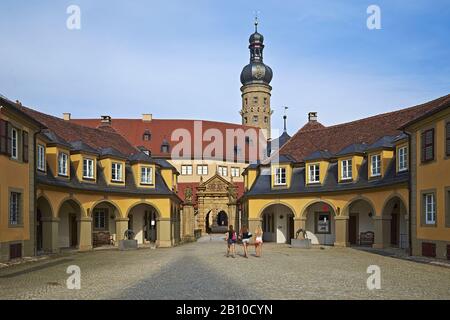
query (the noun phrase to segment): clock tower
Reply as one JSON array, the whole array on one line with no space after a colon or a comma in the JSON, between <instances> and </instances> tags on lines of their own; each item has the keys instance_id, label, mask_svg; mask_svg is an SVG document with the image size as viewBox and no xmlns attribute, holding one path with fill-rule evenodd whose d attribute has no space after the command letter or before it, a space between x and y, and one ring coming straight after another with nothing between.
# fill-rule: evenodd
<instances>
[{"instance_id":1,"label":"clock tower","mask_svg":"<svg viewBox=\"0 0 450 320\"><path fill-rule=\"evenodd\" d=\"M250 63L243 68L241 75L242 108L240 112L242 119L242 124L257 127L263 129L267 139L271 139L271 117L272 113L270 101L272 88L270 85L273 75L271 68L263 63L264 36L258 32L258 21L256 18L255 23L255 32L251 35L249 40L250 58Z\"/></svg>"}]
</instances>

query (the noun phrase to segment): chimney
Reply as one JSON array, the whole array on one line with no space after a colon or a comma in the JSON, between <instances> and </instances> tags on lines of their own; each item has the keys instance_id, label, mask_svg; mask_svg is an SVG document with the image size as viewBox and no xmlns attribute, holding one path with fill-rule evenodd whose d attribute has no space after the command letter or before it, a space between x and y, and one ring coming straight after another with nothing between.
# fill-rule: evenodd
<instances>
[{"instance_id":1,"label":"chimney","mask_svg":"<svg viewBox=\"0 0 450 320\"><path fill-rule=\"evenodd\" d=\"M63 113L63 120L67 121L71 120L71 113Z\"/></svg>"},{"instance_id":2,"label":"chimney","mask_svg":"<svg viewBox=\"0 0 450 320\"><path fill-rule=\"evenodd\" d=\"M309 112L308 117L309 122L313 121L317 121L317 112Z\"/></svg>"},{"instance_id":3,"label":"chimney","mask_svg":"<svg viewBox=\"0 0 450 320\"><path fill-rule=\"evenodd\" d=\"M105 115L103 116L101 116L101 126L107 126L111 125L111 120L112 120L111 116Z\"/></svg>"},{"instance_id":4,"label":"chimney","mask_svg":"<svg viewBox=\"0 0 450 320\"><path fill-rule=\"evenodd\" d=\"M152 120L152 114L142 114L142 118L143 122L151 122Z\"/></svg>"}]
</instances>

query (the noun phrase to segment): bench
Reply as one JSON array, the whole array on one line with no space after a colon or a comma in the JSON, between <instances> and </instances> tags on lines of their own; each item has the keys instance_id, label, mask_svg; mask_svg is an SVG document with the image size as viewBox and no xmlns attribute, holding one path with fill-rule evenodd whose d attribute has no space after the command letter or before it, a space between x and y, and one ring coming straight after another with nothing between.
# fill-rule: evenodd
<instances>
[{"instance_id":1,"label":"bench","mask_svg":"<svg viewBox=\"0 0 450 320\"><path fill-rule=\"evenodd\" d=\"M373 245L374 241L374 232L370 231L366 231L368 232L361 232L360 234L359 241L359 245L366 245L370 246Z\"/></svg>"},{"instance_id":2,"label":"bench","mask_svg":"<svg viewBox=\"0 0 450 320\"><path fill-rule=\"evenodd\" d=\"M93 246L96 247L106 245L114 245L114 241L110 233L108 232L100 231L102 232L94 232L93 235Z\"/></svg>"}]
</instances>

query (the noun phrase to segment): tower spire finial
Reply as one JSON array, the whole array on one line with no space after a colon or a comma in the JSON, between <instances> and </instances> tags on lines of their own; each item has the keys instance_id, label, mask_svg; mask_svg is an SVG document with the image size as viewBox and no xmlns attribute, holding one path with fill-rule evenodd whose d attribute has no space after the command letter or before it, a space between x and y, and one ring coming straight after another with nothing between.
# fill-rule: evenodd
<instances>
[{"instance_id":1,"label":"tower spire finial","mask_svg":"<svg viewBox=\"0 0 450 320\"><path fill-rule=\"evenodd\" d=\"M284 131L286 134L287 130L287 111L288 107L285 106L284 109L284 114L283 118L284 122Z\"/></svg>"},{"instance_id":2,"label":"tower spire finial","mask_svg":"<svg viewBox=\"0 0 450 320\"><path fill-rule=\"evenodd\" d=\"M258 23L259 25L258 17L259 11L255 11L255 17L254 22L255 28L255 32L258 32Z\"/></svg>"}]
</instances>

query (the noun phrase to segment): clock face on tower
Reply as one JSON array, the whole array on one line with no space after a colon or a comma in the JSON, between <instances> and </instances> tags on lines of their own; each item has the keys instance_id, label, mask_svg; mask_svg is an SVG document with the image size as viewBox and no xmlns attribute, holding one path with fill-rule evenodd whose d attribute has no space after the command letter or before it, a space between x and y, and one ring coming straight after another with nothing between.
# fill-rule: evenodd
<instances>
[{"instance_id":1,"label":"clock face on tower","mask_svg":"<svg viewBox=\"0 0 450 320\"><path fill-rule=\"evenodd\" d=\"M265 74L265 69L264 67L260 65L256 65L255 67L255 71L254 74L255 78L259 80L263 78Z\"/></svg>"}]
</instances>

